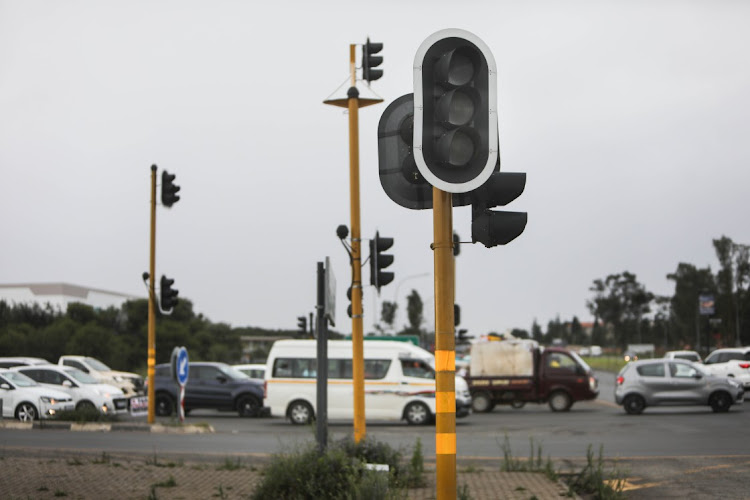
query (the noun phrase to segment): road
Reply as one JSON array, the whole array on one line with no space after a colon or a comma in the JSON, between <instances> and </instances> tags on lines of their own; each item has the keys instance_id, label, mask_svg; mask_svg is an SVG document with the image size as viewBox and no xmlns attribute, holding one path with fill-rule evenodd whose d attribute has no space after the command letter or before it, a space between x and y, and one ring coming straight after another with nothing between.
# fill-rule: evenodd
<instances>
[{"instance_id":1,"label":"road","mask_svg":"<svg viewBox=\"0 0 750 500\"><path fill-rule=\"evenodd\" d=\"M519 410L501 406L490 413L476 414L457 421L457 455L460 465L474 464L489 467L499 466L507 450L516 458L528 458L533 441L534 452L551 458L558 468L581 470L589 448L597 455L602 448L608 469L616 469L626 480L630 498L750 498L745 485L750 456L747 443L747 427L750 405L736 406L727 414L715 414L707 407L649 408L640 416L630 416L614 404L612 393L614 374L600 374L601 396L597 401L578 403L567 413L552 413L546 405L529 405ZM216 433L194 435L150 434L143 432L77 433L57 430L12 431L0 429L0 446L8 452L15 450L73 450L187 456L241 456L261 459L271 453L294 450L314 441L314 427L294 426L279 418L242 419L232 414L197 409L186 419L186 423L209 423ZM410 452L412 446L420 439L426 460L434 460L434 428L392 423L367 422L367 436ZM336 440L352 435L351 422L330 422L329 439Z\"/></svg>"}]
</instances>

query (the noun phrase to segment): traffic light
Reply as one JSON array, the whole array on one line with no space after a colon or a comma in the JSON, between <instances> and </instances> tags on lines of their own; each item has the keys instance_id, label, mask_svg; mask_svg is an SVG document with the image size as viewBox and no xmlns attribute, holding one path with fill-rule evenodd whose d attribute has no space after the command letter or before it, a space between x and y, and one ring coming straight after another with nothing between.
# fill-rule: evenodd
<instances>
[{"instance_id":1,"label":"traffic light","mask_svg":"<svg viewBox=\"0 0 750 500\"><path fill-rule=\"evenodd\" d=\"M162 275L160 281L160 305L162 311L170 311L176 306L178 299L177 299L179 292L177 289L173 289L174 279L168 279L166 276Z\"/></svg>"},{"instance_id":2,"label":"traffic light","mask_svg":"<svg viewBox=\"0 0 750 500\"><path fill-rule=\"evenodd\" d=\"M373 69L383 63L383 57L374 55L380 52L383 48L383 44L370 42L369 36L362 48L362 57L363 77L368 83L383 76L383 69Z\"/></svg>"},{"instance_id":3,"label":"traffic light","mask_svg":"<svg viewBox=\"0 0 750 500\"><path fill-rule=\"evenodd\" d=\"M180 186L173 183L177 175L170 174L165 170L162 174L161 196L163 205L170 208L175 203L181 199L176 193L180 190Z\"/></svg>"},{"instance_id":4,"label":"traffic light","mask_svg":"<svg viewBox=\"0 0 750 500\"><path fill-rule=\"evenodd\" d=\"M370 241L370 281L371 285L375 286L379 294L381 287L386 285L392 282L394 278L394 272L382 271L391 265L395 257L391 254L385 254L381 253L391 248L394 242L393 238L388 238L380 237L378 232L376 232L374 239Z\"/></svg>"},{"instance_id":5,"label":"traffic light","mask_svg":"<svg viewBox=\"0 0 750 500\"><path fill-rule=\"evenodd\" d=\"M458 326L460 323L460 306L456 304L454 304L454 326Z\"/></svg>"},{"instance_id":6,"label":"traffic light","mask_svg":"<svg viewBox=\"0 0 750 500\"><path fill-rule=\"evenodd\" d=\"M458 256L460 253L460 238L458 234L454 232L453 235L453 253L454 257Z\"/></svg>"},{"instance_id":7,"label":"traffic light","mask_svg":"<svg viewBox=\"0 0 750 500\"><path fill-rule=\"evenodd\" d=\"M483 243L487 248L499 245L505 245L520 235L525 229L527 222L527 212L517 212L491 211L492 207L506 205L517 198L523 193L526 182L526 173L494 172L486 183L472 193L472 241Z\"/></svg>"},{"instance_id":8,"label":"traffic light","mask_svg":"<svg viewBox=\"0 0 750 500\"><path fill-rule=\"evenodd\" d=\"M299 333L303 335L307 335L307 319L305 316L301 316L296 319L298 319L298 323Z\"/></svg>"},{"instance_id":9,"label":"traffic light","mask_svg":"<svg viewBox=\"0 0 750 500\"><path fill-rule=\"evenodd\" d=\"M347 297L349 301L349 304L347 308L347 313L350 318L352 318L352 313L353 315L352 308L352 302L351 304L352 298L352 287L350 286L347 290Z\"/></svg>"},{"instance_id":10,"label":"traffic light","mask_svg":"<svg viewBox=\"0 0 750 500\"><path fill-rule=\"evenodd\" d=\"M491 52L483 41L471 33L456 29L438 31L426 39L416 53L414 65L414 156L419 171L431 185L446 192L461 193L471 191L484 184L494 169L498 155L496 65Z\"/></svg>"}]
</instances>

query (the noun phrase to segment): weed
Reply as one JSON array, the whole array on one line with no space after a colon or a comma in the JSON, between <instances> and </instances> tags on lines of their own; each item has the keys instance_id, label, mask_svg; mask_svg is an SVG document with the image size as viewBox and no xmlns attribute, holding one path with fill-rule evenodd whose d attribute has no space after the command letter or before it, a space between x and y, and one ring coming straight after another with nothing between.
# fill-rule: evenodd
<instances>
[{"instance_id":1,"label":"weed","mask_svg":"<svg viewBox=\"0 0 750 500\"><path fill-rule=\"evenodd\" d=\"M53 419L60 421L69 421L78 423L93 422L113 422L119 420L117 416L104 414L94 407L85 407L76 410L62 411L56 413Z\"/></svg>"},{"instance_id":2,"label":"weed","mask_svg":"<svg viewBox=\"0 0 750 500\"><path fill-rule=\"evenodd\" d=\"M604 469L603 446L600 446L598 456L595 460L591 444L587 449L587 463L583 470L577 474L572 475L568 480L569 489L574 492L592 495L597 499L606 500L616 500L625 498L623 493L624 481L616 470L611 473L607 473Z\"/></svg>"},{"instance_id":3,"label":"weed","mask_svg":"<svg viewBox=\"0 0 750 500\"><path fill-rule=\"evenodd\" d=\"M469 485L463 484L457 489L457 499L460 500L471 500L471 495L468 486Z\"/></svg>"},{"instance_id":4,"label":"weed","mask_svg":"<svg viewBox=\"0 0 750 500\"><path fill-rule=\"evenodd\" d=\"M67 462L66 462L68 465L77 466L83 465L83 461L82 463L76 456L75 458L67 460Z\"/></svg>"},{"instance_id":5,"label":"weed","mask_svg":"<svg viewBox=\"0 0 750 500\"><path fill-rule=\"evenodd\" d=\"M416 444L414 448L407 472L406 485L412 488L416 488L424 486L425 482L424 475L424 460L422 450L421 439L417 438Z\"/></svg>"},{"instance_id":6,"label":"weed","mask_svg":"<svg viewBox=\"0 0 750 500\"><path fill-rule=\"evenodd\" d=\"M67 496L67 493L64 491L57 489L59 490L55 490L54 495L56 497L63 497Z\"/></svg>"},{"instance_id":7,"label":"weed","mask_svg":"<svg viewBox=\"0 0 750 500\"><path fill-rule=\"evenodd\" d=\"M111 460L111 458L106 452L102 452L101 458L97 458L93 460L92 461L93 464L109 464Z\"/></svg>"},{"instance_id":8,"label":"weed","mask_svg":"<svg viewBox=\"0 0 750 500\"><path fill-rule=\"evenodd\" d=\"M176 481L172 475L171 474L167 480L160 483L156 483L151 487L154 488L159 488L157 487L165 488L169 488L176 487L177 485Z\"/></svg>"},{"instance_id":9,"label":"weed","mask_svg":"<svg viewBox=\"0 0 750 500\"><path fill-rule=\"evenodd\" d=\"M223 470L232 471L241 469L243 466L239 457L238 457L233 461L230 457L226 457L223 463L215 468L218 470Z\"/></svg>"},{"instance_id":10,"label":"weed","mask_svg":"<svg viewBox=\"0 0 750 500\"><path fill-rule=\"evenodd\" d=\"M227 496L223 489L223 488L220 484L217 488L216 486L217 492L217 493L212 495L212 497L217 497L223 500L227 498Z\"/></svg>"},{"instance_id":11,"label":"weed","mask_svg":"<svg viewBox=\"0 0 750 500\"><path fill-rule=\"evenodd\" d=\"M50 491L48 490L50 489L45 486L41 486L36 490L39 491Z\"/></svg>"},{"instance_id":12,"label":"weed","mask_svg":"<svg viewBox=\"0 0 750 500\"><path fill-rule=\"evenodd\" d=\"M517 486L515 489L515 491L525 491L526 489L525 487L521 486Z\"/></svg>"},{"instance_id":13,"label":"weed","mask_svg":"<svg viewBox=\"0 0 750 500\"><path fill-rule=\"evenodd\" d=\"M474 464L470 464L470 465L464 467L461 472L466 473L481 473L483 469L477 468Z\"/></svg>"},{"instance_id":14,"label":"weed","mask_svg":"<svg viewBox=\"0 0 750 500\"><path fill-rule=\"evenodd\" d=\"M150 488L150 493L148 497L148 500L158 500L158 497L156 493L156 488L153 484Z\"/></svg>"},{"instance_id":15,"label":"weed","mask_svg":"<svg viewBox=\"0 0 750 500\"><path fill-rule=\"evenodd\" d=\"M554 469L554 465L549 457L543 463L542 454L542 448L541 443L537 443L535 448L534 438L530 436L530 455L527 461L513 457L512 450L506 433L503 443L500 445L503 452L504 459L501 466L501 470L507 472L521 471L528 472L542 472L553 481L557 480L557 474Z\"/></svg>"}]
</instances>

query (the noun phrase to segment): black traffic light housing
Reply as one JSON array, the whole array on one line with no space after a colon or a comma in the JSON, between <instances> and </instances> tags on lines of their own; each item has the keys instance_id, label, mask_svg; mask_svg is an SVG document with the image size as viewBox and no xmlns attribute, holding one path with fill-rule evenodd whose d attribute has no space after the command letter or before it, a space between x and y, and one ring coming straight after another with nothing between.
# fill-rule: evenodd
<instances>
[{"instance_id":1,"label":"black traffic light housing","mask_svg":"<svg viewBox=\"0 0 750 500\"><path fill-rule=\"evenodd\" d=\"M305 316L301 316L297 318L298 322L299 333L303 335L307 335L307 319Z\"/></svg>"},{"instance_id":2,"label":"black traffic light housing","mask_svg":"<svg viewBox=\"0 0 750 500\"><path fill-rule=\"evenodd\" d=\"M174 279L168 279L166 276L162 275L160 281L160 306L162 311L170 311L175 307L178 301L177 297L179 293L178 289L173 289Z\"/></svg>"},{"instance_id":3,"label":"black traffic light housing","mask_svg":"<svg viewBox=\"0 0 750 500\"><path fill-rule=\"evenodd\" d=\"M180 186L173 183L177 175L170 174L165 170L162 174L161 196L163 206L170 207L175 203L181 199L177 194L180 190Z\"/></svg>"},{"instance_id":4,"label":"black traffic light housing","mask_svg":"<svg viewBox=\"0 0 750 500\"><path fill-rule=\"evenodd\" d=\"M392 282L395 276L393 272L382 271L393 263L395 257L391 254L385 254L381 253L392 247L394 242L393 238L380 237L377 231L375 237L370 242L370 282L380 293L380 288Z\"/></svg>"},{"instance_id":5,"label":"black traffic light housing","mask_svg":"<svg viewBox=\"0 0 750 500\"><path fill-rule=\"evenodd\" d=\"M363 79L368 82L379 79L383 76L383 69L375 69L376 67L381 65L383 61L383 57L374 55L380 52L383 48L383 44L371 42L368 36L366 43L362 46L362 57Z\"/></svg>"},{"instance_id":6,"label":"black traffic light housing","mask_svg":"<svg viewBox=\"0 0 750 500\"><path fill-rule=\"evenodd\" d=\"M464 30L451 29L440 31L428 37L418 49L414 64L414 158L419 171L430 184L446 192L463 193L477 188L487 180L495 167L498 155L497 128L497 70L491 51L481 39Z\"/></svg>"},{"instance_id":7,"label":"black traffic light housing","mask_svg":"<svg viewBox=\"0 0 750 500\"><path fill-rule=\"evenodd\" d=\"M525 189L526 179L526 173L504 172L494 172L485 184L471 193L472 199L472 241L483 243L487 248L509 243L524 232L527 222L527 212L490 211L492 207L506 205L521 195Z\"/></svg>"}]
</instances>

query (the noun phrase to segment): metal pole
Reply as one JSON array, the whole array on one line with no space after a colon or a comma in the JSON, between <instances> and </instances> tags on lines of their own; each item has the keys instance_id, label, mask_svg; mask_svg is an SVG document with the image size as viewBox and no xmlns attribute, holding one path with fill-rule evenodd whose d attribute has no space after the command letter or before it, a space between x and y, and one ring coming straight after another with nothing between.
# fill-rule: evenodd
<instances>
[{"instance_id":1,"label":"metal pole","mask_svg":"<svg viewBox=\"0 0 750 500\"><path fill-rule=\"evenodd\" d=\"M156 207L156 177L157 165L151 165L151 196L150 219L150 254L149 277L148 325L147 366L148 388L148 423L152 424L155 420L155 393L154 389L155 363L155 311L156 307L155 298L155 261Z\"/></svg>"},{"instance_id":2,"label":"metal pole","mask_svg":"<svg viewBox=\"0 0 750 500\"><path fill-rule=\"evenodd\" d=\"M327 320L324 313L325 297L325 279L326 279L324 263L320 261L317 265L317 303L316 307L317 321L317 379L316 404L317 408L316 429L316 436L320 453L326 452L327 444L327 389L328 377L327 338Z\"/></svg>"},{"instance_id":3,"label":"metal pole","mask_svg":"<svg viewBox=\"0 0 750 500\"><path fill-rule=\"evenodd\" d=\"M455 273L452 232L452 198L450 194L433 187L434 258L435 286L435 356L436 378L436 466L437 487L436 491L438 500L456 499L457 492L456 481L456 437L455 404L455 346L454 307Z\"/></svg>"},{"instance_id":4,"label":"metal pole","mask_svg":"<svg viewBox=\"0 0 750 500\"><path fill-rule=\"evenodd\" d=\"M353 394L354 416L354 437L356 444L364 439L366 434L364 390L363 321L362 299L361 258L361 247L359 179L358 102L359 93L356 87L355 50L356 45L350 44L350 66L352 87L347 91L348 99L350 163L350 195L352 266L352 300Z\"/></svg>"}]
</instances>

